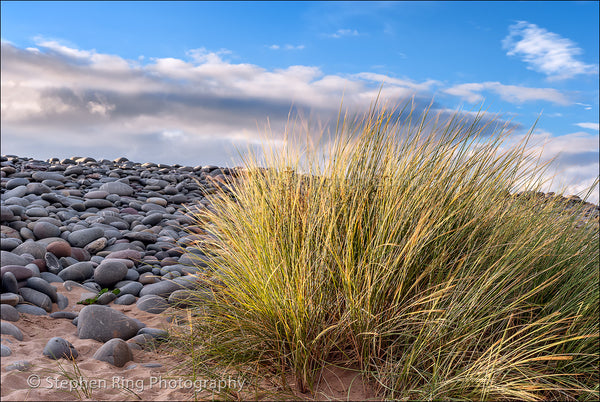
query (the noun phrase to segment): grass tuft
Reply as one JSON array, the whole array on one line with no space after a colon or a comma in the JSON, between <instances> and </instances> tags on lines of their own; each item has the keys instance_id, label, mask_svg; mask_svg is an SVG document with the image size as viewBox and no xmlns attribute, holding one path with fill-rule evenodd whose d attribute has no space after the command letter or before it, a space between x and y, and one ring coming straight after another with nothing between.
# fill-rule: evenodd
<instances>
[{"instance_id":1,"label":"grass tuft","mask_svg":"<svg viewBox=\"0 0 600 402\"><path fill-rule=\"evenodd\" d=\"M189 321L190 331L181 331L178 338L192 344L195 368L208 364L237 369L256 378L279 378L281 391L290 389L287 381L293 373L298 392L313 391L325 366L333 365L359 370L381 397L393 399L429 399L598 400L599 365L599 242L597 221L584 219L586 203L566 204L562 196L544 197L539 194L547 166L538 164L528 147L529 136L517 144L506 145L511 133L505 126L484 124L481 113L473 120L461 120L458 113L445 123L427 113L417 116L408 106L400 111L374 107L361 119L343 119L330 143L314 145L307 134L304 150L265 148L265 169L254 154L247 157L241 176L230 187L234 195L213 194L211 206L189 212L207 235L197 235L196 247L211 256L207 278L213 297L199 303Z\"/></svg>"}]
</instances>

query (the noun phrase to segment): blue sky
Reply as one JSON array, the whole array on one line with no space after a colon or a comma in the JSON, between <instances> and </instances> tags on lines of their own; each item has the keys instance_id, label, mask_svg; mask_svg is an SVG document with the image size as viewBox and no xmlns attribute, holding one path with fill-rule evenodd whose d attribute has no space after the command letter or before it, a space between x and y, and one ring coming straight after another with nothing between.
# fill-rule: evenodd
<instances>
[{"instance_id":1,"label":"blue sky","mask_svg":"<svg viewBox=\"0 0 600 402\"><path fill-rule=\"evenodd\" d=\"M80 155L112 159L122 155L139 162L234 165L232 148L259 143L261 130L268 118L274 133L282 132L292 105L317 119L334 119L344 93L344 105L357 112L366 109L384 81L383 97L395 103L413 96L426 106L434 98L433 111L485 109L491 115L499 113L516 124L515 136L523 135L541 113L536 133L539 140L553 139L543 153L548 158L559 152L560 175L575 193L598 175L599 55L599 2L179 2L1 2L2 71L2 153L44 158Z\"/></svg>"}]
</instances>

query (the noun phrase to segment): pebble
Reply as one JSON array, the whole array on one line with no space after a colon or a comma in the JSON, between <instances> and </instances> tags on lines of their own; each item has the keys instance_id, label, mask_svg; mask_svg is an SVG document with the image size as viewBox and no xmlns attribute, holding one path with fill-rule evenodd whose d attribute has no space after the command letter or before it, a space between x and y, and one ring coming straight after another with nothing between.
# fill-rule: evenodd
<instances>
[{"instance_id":1,"label":"pebble","mask_svg":"<svg viewBox=\"0 0 600 402\"><path fill-rule=\"evenodd\" d=\"M168 303L173 306L179 308L188 308L196 306L204 302L214 300L214 297L212 293L209 289L201 289L193 290L193 291L188 289L182 290L177 290L170 294L168 299Z\"/></svg>"},{"instance_id":2,"label":"pebble","mask_svg":"<svg viewBox=\"0 0 600 402\"><path fill-rule=\"evenodd\" d=\"M8 304L2 304L0 305L1 311L1 319L7 321L14 321L12 322L18 321L20 317L18 311L12 306Z\"/></svg>"},{"instance_id":3,"label":"pebble","mask_svg":"<svg viewBox=\"0 0 600 402\"><path fill-rule=\"evenodd\" d=\"M39 315L47 315L47 311L44 309L40 307L28 304L17 304L15 307L17 311L24 314Z\"/></svg>"},{"instance_id":4,"label":"pebble","mask_svg":"<svg viewBox=\"0 0 600 402\"><path fill-rule=\"evenodd\" d=\"M16 278L13 272L7 271L9 272L5 272L2 276L2 290L3 292L12 293L18 293L19 288L18 287L18 283Z\"/></svg>"},{"instance_id":5,"label":"pebble","mask_svg":"<svg viewBox=\"0 0 600 402\"><path fill-rule=\"evenodd\" d=\"M78 313L76 312L56 311L58 312L54 312L49 315L52 318L58 319L60 318L71 319L71 320L77 317L78 317Z\"/></svg>"},{"instance_id":6,"label":"pebble","mask_svg":"<svg viewBox=\"0 0 600 402\"><path fill-rule=\"evenodd\" d=\"M73 345L68 341L60 337L52 337L47 343L43 350L43 355L52 359L56 360L60 358L72 359L76 359L78 357L78 353Z\"/></svg>"},{"instance_id":7,"label":"pebble","mask_svg":"<svg viewBox=\"0 0 600 402\"><path fill-rule=\"evenodd\" d=\"M108 341L97 350L93 356L94 359L106 362L117 367L123 367L128 362L133 360L133 355L129 346L123 339L115 338Z\"/></svg>"},{"instance_id":8,"label":"pebble","mask_svg":"<svg viewBox=\"0 0 600 402\"><path fill-rule=\"evenodd\" d=\"M12 371L14 370L25 371L32 367L32 364L29 362L24 360L20 360L13 363L7 366L6 365L5 371Z\"/></svg>"},{"instance_id":9,"label":"pebble","mask_svg":"<svg viewBox=\"0 0 600 402\"><path fill-rule=\"evenodd\" d=\"M164 330L156 328L146 327L148 328L143 328L139 330L137 335L144 334L148 334L158 339L165 340L168 338L168 332Z\"/></svg>"},{"instance_id":10,"label":"pebble","mask_svg":"<svg viewBox=\"0 0 600 402\"><path fill-rule=\"evenodd\" d=\"M119 296L122 297L122 295L129 294L137 297L144 285L139 282L131 282L119 287L120 291Z\"/></svg>"},{"instance_id":11,"label":"pebble","mask_svg":"<svg viewBox=\"0 0 600 402\"><path fill-rule=\"evenodd\" d=\"M46 251L46 247L41 243L39 243L30 239L30 240L26 241L14 249L11 253L17 254L22 256L24 254L29 254L38 259L43 259Z\"/></svg>"},{"instance_id":12,"label":"pebble","mask_svg":"<svg viewBox=\"0 0 600 402\"><path fill-rule=\"evenodd\" d=\"M50 285L47 281L41 278L33 277L28 278L26 283L27 287L38 291L43 293L47 295L53 303L57 303L58 297L56 289Z\"/></svg>"},{"instance_id":13,"label":"pebble","mask_svg":"<svg viewBox=\"0 0 600 402\"><path fill-rule=\"evenodd\" d=\"M137 298L134 295L130 294L126 294L122 296L119 296L114 302L114 304L123 305L130 305L136 303Z\"/></svg>"},{"instance_id":14,"label":"pebble","mask_svg":"<svg viewBox=\"0 0 600 402\"><path fill-rule=\"evenodd\" d=\"M94 273L94 281L102 287L111 287L121 280L126 276L128 269L125 263L118 261L108 261L104 260L99 266L95 268Z\"/></svg>"},{"instance_id":15,"label":"pebble","mask_svg":"<svg viewBox=\"0 0 600 402\"><path fill-rule=\"evenodd\" d=\"M17 340L22 341L23 339L23 335L20 329L13 324L5 321L1 321L0 324L0 333L6 335L10 335L17 339Z\"/></svg>"},{"instance_id":16,"label":"pebble","mask_svg":"<svg viewBox=\"0 0 600 402\"><path fill-rule=\"evenodd\" d=\"M99 190L107 192L110 194L114 194L122 196L129 196L134 193L134 189L128 185L124 183L118 182L109 182L100 186Z\"/></svg>"},{"instance_id":17,"label":"pebble","mask_svg":"<svg viewBox=\"0 0 600 402\"><path fill-rule=\"evenodd\" d=\"M1 357L6 357L11 355L12 353L11 349L7 346L5 345L1 345Z\"/></svg>"},{"instance_id":18,"label":"pebble","mask_svg":"<svg viewBox=\"0 0 600 402\"><path fill-rule=\"evenodd\" d=\"M54 274L58 274L62 269L63 268L61 263L57 256L55 255L51 252L46 252L44 259L47 271Z\"/></svg>"},{"instance_id":19,"label":"pebble","mask_svg":"<svg viewBox=\"0 0 600 402\"><path fill-rule=\"evenodd\" d=\"M24 300L34 305L42 308L48 312L52 312L52 302L49 296L41 292L31 288L27 287L22 287L19 291Z\"/></svg>"},{"instance_id":20,"label":"pebble","mask_svg":"<svg viewBox=\"0 0 600 402\"><path fill-rule=\"evenodd\" d=\"M20 266L24 266L28 263L27 262L24 258L19 255L15 254L15 253L2 250L1 252L0 250L0 266L2 267L12 265Z\"/></svg>"},{"instance_id":21,"label":"pebble","mask_svg":"<svg viewBox=\"0 0 600 402\"><path fill-rule=\"evenodd\" d=\"M57 293L57 305L59 310L63 310L64 309L68 306L69 302L68 298L64 295L59 293L58 295Z\"/></svg>"},{"instance_id":22,"label":"pebble","mask_svg":"<svg viewBox=\"0 0 600 402\"><path fill-rule=\"evenodd\" d=\"M68 241L72 247L83 247L87 245L97 239L103 236L104 233L102 229L98 227L93 227L91 228L78 230L73 232L68 235Z\"/></svg>"},{"instance_id":23,"label":"pebble","mask_svg":"<svg viewBox=\"0 0 600 402\"><path fill-rule=\"evenodd\" d=\"M65 257L70 257L72 252L70 244L67 241L63 240L61 241L55 241L47 245L46 251L51 253L58 258Z\"/></svg>"},{"instance_id":24,"label":"pebble","mask_svg":"<svg viewBox=\"0 0 600 402\"><path fill-rule=\"evenodd\" d=\"M58 237L61 233L60 228L50 223L41 221L41 222L38 221L34 226L33 230L33 234L35 235L37 239L42 239L52 237Z\"/></svg>"},{"instance_id":25,"label":"pebble","mask_svg":"<svg viewBox=\"0 0 600 402\"><path fill-rule=\"evenodd\" d=\"M151 284L145 285L140 292L140 297L147 295L156 295L160 296L164 298L169 296L172 292L183 288L183 286L176 282L167 280L164 280L159 282Z\"/></svg>"},{"instance_id":26,"label":"pebble","mask_svg":"<svg viewBox=\"0 0 600 402\"><path fill-rule=\"evenodd\" d=\"M138 299L136 305L140 310L155 314L161 313L169 307L169 303L162 297L155 295L150 294L141 297Z\"/></svg>"},{"instance_id":27,"label":"pebble","mask_svg":"<svg viewBox=\"0 0 600 402\"><path fill-rule=\"evenodd\" d=\"M119 338L126 340L136 335L141 327L138 321L128 317L124 314L107 306L94 305L90 305L83 308L79 313L77 327L79 339L94 339L102 342L106 342L114 338Z\"/></svg>"},{"instance_id":28,"label":"pebble","mask_svg":"<svg viewBox=\"0 0 600 402\"><path fill-rule=\"evenodd\" d=\"M21 298L18 294L14 293L2 293L0 297L0 300L1 304L7 304L12 306L16 306L21 300Z\"/></svg>"},{"instance_id":29,"label":"pebble","mask_svg":"<svg viewBox=\"0 0 600 402\"><path fill-rule=\"evenodd\" d=\"M50 272L41 272L40 275L40 277L49 283L61 283L65 281L57 275Z\"/></svg>"},{"instance_id":30,"label":"pebble","mask_svg":"<svg viewBox=\"0 0 600 402\"><path fill-rule=\"evenodd\" d=\"M93 264L89 262L78 262L60 271L58 274L59 277L64 280L69 280L81 282L93 276L94 270Z\"/></svg>"},{"instance_id":31,"label":"pebble","mask_svg":"<svg viewBox=\"0 0 600 402\"><path fill-rule=\"evenodd\" d=\"M18 281L22 281L27 279L33 276L33 272L24 266L11 265L7 265L0 268L0 272L3 279L4 279L5 273L10 272L14 277Z\"/></svg>"},{"instance_id":32,"label":"pebble","mask_svg":"<svg viewBox=\"0 0 600 402\"><path fill-rule=\"evenodd\" d=\"M158 341L159 340L149 334L138 334L130 339L127 343L131 345L132 344L137 344L139 347L144 348L150 347L155 345Z\"/></svg>"}]
</instances>

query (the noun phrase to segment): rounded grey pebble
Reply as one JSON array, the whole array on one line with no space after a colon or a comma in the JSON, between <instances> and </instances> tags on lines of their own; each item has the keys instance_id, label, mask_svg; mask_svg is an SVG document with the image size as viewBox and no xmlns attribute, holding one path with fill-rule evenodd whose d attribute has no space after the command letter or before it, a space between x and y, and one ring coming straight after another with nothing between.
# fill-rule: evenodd
<instances>
[{"instance_id":1,"label":"rounded grey pebble","mask_svg":"<svg viewBox=\"0 0 600 402\"><path fill-rule=\"evenodd\" d=\"M96 283L94 282L85 282L83 285L84 288L87 288L93 291L94 291L98 292L102 290L102 287Z\"/></svg>"},{"instance_id":2,"label":"rounded grey pebble","mask_svg":"<svg viewBox=\"0 0 600 402\"><path fill-rule=\"evenodd\" d=\"M99 296L96 302L96 303L100 305L104 305L108 304L117 298L117 295L109 291L110 292L106 292Z\"/></svg>"},{"instance_id":3,"label":"rounded grey pebble","mask_svg":"<svg viewBox=\"0 0 600 402\"><path fill-rule=\"evenodd\" d=\"M81 229L73 232L68 236L68 240L71 246L78 247L82 248L93 241L103 236L104 233L102 229L97 227L91 227L93 228Z\"/></svg>"},{"instance_id":4,"label":"rounded grey pebble","mask_svg":"<svg viewBox=\"0 0 600 402\"><path fill-rule=\"evenodd\" d=\"M149 334L139 334L133 337L128 341L129 345L134 344L136 344L143 348L155 345L158 340L158 339Z\"/></svg>"},{"instance_id":5,"label":"rounded grey pebble","mask_svg":"<svg viewBox=\"0 0 600 402\"><path fill-rule=\"evenodd\" d=\"M66 280L68 281L64 281L63 286L67 291L71 291L73 288L74 287L78 287L83 288L83 285L77 282L70 280Z\"/></svg>"},{"instance_id":6,"label":"rounded grey pebble","mask_svg":"<svg viewBox=\"0 0 600 402\"><path fill-rule=\"evenodd\" d=\"M111 182L105 183L100 186L99 190L107 192L111 194L115 194L121 196L130 196L134 194L134 189L125 183L120 182L116 181L117 182Z\"/></svg>"},{"instance_id":7,"label":"rounded grey pebble","mask_svg":"<svg viewBox=\"0 0 600 402\"><path fill-rule=\"evenodd\" d=\"M12 352L10 348L9 347L5 345L1 345L1 357L5 357L10 356Z\"/></svg>"},{"instance_id":8,"label":"rounded grey pebble","mask_svg":"<svg viewBox=\"0 0 600 402\"><path fill-rule=\"evenodd\" d=\"M78 314L77 312L76 312L57 311L50 314L49 315L51 318L58 319L60 318L71 319L71 320L77 318Z\"/></svg>"},{"instance_id":9,"label":"rounded grey pebble","mask_svg":"<svg viewBox=\"0 0 600 402\"><path fill-rule=\"evenodd\" d=\"M213 296L210 289L203 289L191 290L185 289L183 290L178 290L174 292L169 296L168 301L170 305L180 308L187 308L192 307L201 303L213 300Z\"/></svg>"},{"instance_id":10,"label":"rounded grey pebble","mask_svg":"<svg viewBox=\"0 0 600 402\"><path fill-rule=\"evenodd\" d=\"M28 287L24 287L19 290L25 301L33 304L37 306L42 308L48 312L52 311L52 302L49 296L43 293Z\"/></svg>"},{"instance_id":11,"label":"rounded grey pebble","mask_svg":"<svg viewBox=\"0 0 600 402\"><path fill-rule=\"evenodd\" d=\"M108 340L104 345L99 348L93 356L94 359L107 362L117 367L122 367L129 361L133 361L133 355L129 346L123 339L117 338Z\"/></svg>"},{"instance_id":12,"label":"rounded grey pebble","mask_svg":"<svg viewBox=\"0 0 600 402\"><path fill-rule=\"evenodd\" d=\"M17 306L18 303L22 301L22 297L15 293L2 293L0 297L1 302L3 305L6 304L10 305L14 307Z\"/></svg>"},{"instance_id":13,"label":"rounded grey pebble","mask_svg":"<svg viewBox=\"0 0 600 402\"><path fill-rule=\"evenodd\" d=\"M126 370L130 370L136 368L137 366L138 365L134 363L129 365L126 368Z\"/></svg>"},{"instance_id":14,"label":"rounded grey pebble","mask_svg":"<svg viewBox=\"0 0 600 402\"><path fill-rule=\"evenodd\" d=\"M154 273L148 272L146 272L141 274L138 280L141 283L145 285L150 284L157 283L159 280Z\"/></svg>"},{"instance_id":15,"label":"rounded grey pebble","mask_svg":"<svg viewBox=\"0 0 600 402\"><path fill-rule=\"evenodd\" d=\"M163 297L167 297L176 290L185 288L180 284L169 280L165 280L159 282L147 285L140 291L140 296L150 295L152 294L157 295Z\"/></svg>"},{"instance_id":16,"label":"rounded grey pebble","mask_svg":"<svg viewBox=\"0 0 600 402\"><path fill-rule=\"evenodd\" d=\"M94 271L93 264L89 262L78 262L65 268L58 273L58 276L64 280L83 281L89 278L93 275Z\"/></svg>"},{"instance_id":17,"label":"rounded grey pebble","mask_svg":"<svg viewBox=\"0 0 600 402\"><path fill-rule=\"evenodd\" d=\"M19 313L29 314L34 315L47 315L48 313L42 308L37 306L26 304L19 304L15 307Z\"/></svg>"},{"instance_id":18,"label":"rounded grey pebble","mask_svg":"<svg viewBox=\"0 0 600 402\"><path fill-rule=\"evenodd\" d=\"M37 222L33 228L33 232L37 239L42 239L52 237L56 237L60 236L61 231L59 227L48 222Z\"/></svg>"},{"instance_id":19,"label":"rounded grey pebble","mask_svg":"<svg viewBox=\"0 0 600 402\"><path fill-rule=\"evenodd\" d=\"M137 297L143 287L142 283L136 282L131 282L119 288L121 292L120 292L119 296L126 294L130 294Z\"/></svg>"},{"instance_id":20,"label":"rounded grey pebble","mask_svg":"<svg viewBox=\"0 0 600 402\"><path fill-rule=\"evenodd\" d=\"M1 334L10 335L17 339L17 340L22 341L23 339L23 335L20 329L14 325L8 322L4 321L0 322L0 332Z\"/></svg>"},{"instance_id":21,"label":"rounded grey pebble","mask_svg":"<svg viewBox=\"0 0 600 402\"><path fill-rule=\"evenodd\" d=\"M46 252L46 246L41 243L33 241L26 241L14 249L12 252L21 256L24 257L23 254L28 254L32 255L36 259L43 259Z\"/></svg>"},{"instance_id":22,"label":"rounded grey pebble","mask_svg":"<svg viewBox=\"0 0 600 402\"><path fill-rule=\"evenodd\" d=\"M25 371L29 369L32 365L31 363L27 361L21 360L22 361L17 361L10 365L6 366L5 371L10 371L14 370Z\"/></svg>"},{"instance_id":23,"label":"rounded grey pebble","mask_svg":"<svg viewBox=\"0 0 600 402\"><path fill-rule=\"evenodd\" d=\"M1 311L1 319L7 321L14 321L12 322L18 321L20 317L18 311L12 306L8 304L2 304L0 305Z\"/></svg>"},{"instance_id":24,"label":"rounded grey pebble","mask_svg":"<svg viewBox=\"0 0 600 402\"><path fill-rule=\"evenodd\" d=\"M43 353L46 357L56 360L60 358L75 359L78 357L78 353L73 345L68 341L62 338L58 337L54 337L49 340L44 348Z\"/></svg>"},{"instance_id":25,"label":"rounded grey pebble","mask_svg":"<svg viewBox=\"0 0 600 402\"><path fill-rule=\"evenodd\" d=\"M2 277L2 286L3 292L9 293L13 293L17 294L19 290L18 285L17 279L16 278L12 272L6 272Z\"/></svg>"},{"instance_id":26,"label":"rounded grey pebble","mask_svg":"<svg viewBox=\"0 0 600 402\"><path fill-rule=\"evenodd\" d=\"M27 287L38 291L43 293L47 295L53 303L57 303L57 292L48 282L41 278L36 277L32 277L27 279L26 285Z\"/></svg>"},{"instance_id":27,"label":"rounded grey pebble","mask_svg":"<svg viewBox=\"0 0 600 402\"><path fill-rule=\"evenodd\" d=\"M168 332L165 330L160 329L156 328L146 327L148 328L143 328L139 330L137 335L144 334L148 334L158 339L165 340L168 336Z\"/></svg>"},{"instance_id":28,"label":"rounded grey pebble","mask_svg":"<svg viewBox=\"0 0 600 402\"><path fill-rule=\"evenodd\" d=\"M2 238L0 241L0 248L5 251L10 251L14 249L19 246L23 242L19 239L13 238Z\"/></svg>"},{"instance_id":29,"label":"rounded grey pebble","mask_svg":"<svg viewBox=\"0 0 600 402\"><path fill-rule=\"evenodd\" d=\"M2 250L1 252L0 250L0 266L13 265L24 266L28 263L26 259L15 253Z\"/></svg>"},{"instance_id":30,"label":"rounded grey pebble","mask_svg":"<svg viewBox=\"0 0 600 402\"><path fill-rule=\"evenodd\" d=\"M147 295L140 297L136 303L136 305L140 310L148 312L154 314L158 314L166 310L169 306L168 302L163 298L159 296L155 295Z\"/></svg>"},{"instance_id":31,"label":"rounded grey pebble","mask_svg":"<svg viewBox=\"0 0 600 402\"><path fill-rule=\"evenodd\" d=\"M65 281L57 275L50 272L41 272L40 275L41 278L45 280L49 283L62 283Z\"/></svg>"},{"instance_id":32,"label":"rounded grey pebble","mask_svg":"<svg viewBox=\"0 0 600 402\"><path fill-rule=\"evenodd\" d=\"M57 296L57 305L59 310L64 310L69 304L69 300L65 295L58 293Z\"/></svg>"},{"instance_id":33,"label":"rounded grey pebble","mask_svg":"<svg viewBox=\"0 0 600 402\"><path fill-rule=\"evenodd\" d=\"M136 302L136 297L131 294L124 294L123 296L119 296L114 302L114 304L123 305L130 305Z\"/></svg>"},{"instance_id":34,"label":"rounded grey pebble","mask_svg":"<svg viewBox=\"0 0 600 402\"><path fill-rule=\"evenodd\" d=\"M135 269L131 268L132 269L128 269L127 273L124 279L127 280L137 281L138 280L140 275Z\"/></svg>"},{"instance_id":35,"label":"rounded grey pebble","mask_svg":"<svg viewBox=\"0 0 600 402\"><path fill-rule=\"evenodd\" d=\"M128 271L127 266L123 263L119 261L103 261L99 266L95 268L94 273L94 281L102 287L110 287L117 283L125 277Z\"/></svg>"}]
</instances>

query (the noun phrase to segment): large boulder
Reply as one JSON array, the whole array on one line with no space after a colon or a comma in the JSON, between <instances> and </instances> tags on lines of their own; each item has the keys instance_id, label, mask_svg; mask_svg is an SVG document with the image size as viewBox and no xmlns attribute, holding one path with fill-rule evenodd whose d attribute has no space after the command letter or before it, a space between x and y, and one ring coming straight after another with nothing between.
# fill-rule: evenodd
<instances>
[{"instance_id":1,"label":"large boulder","mask_svg":"<svg viewBox=\"0 0 600 402\"><path fill-rule=\"evenodd\" d=\"M107 306L95 305L91 305L83 308L79 313L77 326L79 338L84 339L94 339L102 342L106 342L114 338L119 338L126 340L136 335L140 328L142 327L138 321L128 317L124 314Z\"/></svg>"}]
</instances>

